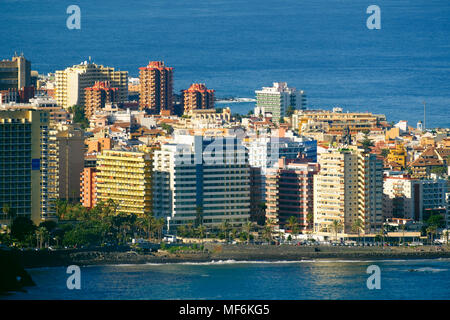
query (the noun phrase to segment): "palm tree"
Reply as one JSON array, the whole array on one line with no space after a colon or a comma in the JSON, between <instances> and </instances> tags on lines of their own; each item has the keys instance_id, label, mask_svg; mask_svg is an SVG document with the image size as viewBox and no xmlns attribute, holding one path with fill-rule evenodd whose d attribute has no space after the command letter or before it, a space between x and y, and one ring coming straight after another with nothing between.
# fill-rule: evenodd
<instances>
[{"instance_id":1,"label":"palm tree","mask_svg":"<svg viewBox=\"0 0 450 320\"><path fill-rule=\"evenodd\" d=\"M157 232L158 237L158 241L161 241L162 239L162 234L164 227L165 223L164 218L158 218L160 219L156 219L155 223L155 227Z\"/></svg>"},{"instance_id":2,"label":"palm tree","mask_svg":"<svg viewBox=\"0 0 450 320\"><path fill-rule=\"evenodd\" d=\"M431 237L431 243L429 244L433 244L433 237L434 239L433 235L437 233L437 227L433 225L434 226L429 226L426 230L428 235L429 233Z\"/></svg>"},{"instance_id":3,"label":"palm tree","mask_svg":"<svg viewBox=\"0 0 450 320\"><path fill-rule=\"evenodd\" d=\"M337 242L337 235L338 233L341 229L343 225L342 222L337 220L333 220L332 225L331 224L332 229L335 234L335 239Z\"/></svg>"},{"instance_id":4,"label":"palm tree","mask_svg":"<svg viewBox=\"0 0 450 320\"><path fill-rule=\"evenodd\" d=\"M272 219L268 218L263 228L263 235L265 239L269 242L269 245L272 241L272 237L274 221Z\"/></svg>"},{"instance_id":5,"label":"palm tree","mask_svg":"<svg viewBox=\"0 0 450 320\"><path fill-rule=\"evenodd\" d=\"M400 227L400 228L402 231L402 243L404 243L404 239L405 235L406 224L402 224Z\"/></svg>"},{"instance_id":6,"label":"palm tree","mask_svg":"<svg viewBox=\"0 0 450 320\"><path fill-rule=\"evenodd\" d=\"M2 212L5 217L5 218L9 220L9 226L11 226L12 222L16 216L16 213L14 209L9 206L9 204L4 204L2 208Z\"/></svg>"},{"instance_id":7,"label":"palm tree","mask_svg":"<svg viewBox=\"0 0 450 320\"><path fill-rule=\"evenodd\" d=\"M197 227L203 224L203 208L201 206L197 206L196 209L196 214L195 227Z\"/></svg>"},{"instance_id":8,"label":"palm tree","mask_svg":"<svg viewBox=\"0 0 450 320\"><path fill-rule=\"evenodd\" d=\"M250 238L250 234L252 230L253 226L253 223L250 221L249 221L244 225L244 229L247 234L247 244L249 244Z\"/></svg>"},{"instance_id":9,"label":"palm tree","mask_svg":"<svg viewBox=\"0 0 450 320\"><path fill-rule=\"evenodd\" d=\"M312 211L311 211L309 212L308 212L306 217L307 219L308 228L311 230L313 229L314 215Z\"/></svg>"},{"instance_id":10,"label":"palm tree","mask_svg":"<svg viewBox=\"0 0 450 320\"><path fill-rule=\"evenodd\" d=\"M206 227L202 224L201 225L197 227L197 231L200 239L201 239L201 243L203 246L203 242L205 235Z\"/></svg>"},{"instance_id":11,"label":"palm tree","mask_svg":"<svg viewBox=\"0 0 450 320\"><path fill-rule=\"evenodd\" d=\"M36 231L36 235L39 243L39 247L41 250L44 240L48 237L49 233L48 230L44 227L39 227Z\"/></svg>"},{"instance_id":12,"label":"palm tree","mask_svg":"<svg viewBox=\"0 0 450 320\"><path fill-rule=\"evenodd\" d=\"M64 220L67 212L68 201L62 200L58 198L54 202L54 206L56 211L56 215L59 220Z\"/></svg>"},{"instance_id":13,"label":"palm tree","mask_svg":"<svg viewBox=\"0 0 450 320\"><path fill-rule=\"evenodd\" d=\"M290 216L287 223L288 226L291 231L291 233L294 237L294 235L298 234L299 230L299 225L296 218L294 216Z\"/></svg>"},{"instance_id":14,"label":"palm tree","mask_svg":"<svg viewBox=\"0 0 450 320\"><path fill-rule=\"evenodd\" d=\"M380 229L378 235L381 239L382 243L382 247L384 248L384 243L385 233L385 229L384 224L382 224Z\"/></svg>"},{"instance_id":15,"label":"palm tree","mask_svg":"<svg viewBox=\"0 0 450 320\"><path fill-rule=\"evenodd\" d=\"M224 233L225 234L225 238L226 238L228 242L229 240L229 232L231 228L231 226L229 222L227 221L229 220L225 220L221 225L220 227Z\"/></svg>"},{"instance_id":16,"label":"palm tree","mask_svg":"<svg viewBox=\"0 0 450 320\"><path fill-rule=\"evenodd\" d=\"M445 235L447 245L449 245L449 232L447 229L444 233L444 237Z\"/></svg>"},{"instance_id":17,"label":"palm tree","mask_svg":"<svg viewBox=\"0 0 450 320\"><path fill-rule=\"evenodd\" d=\"M264 239L268 241L269 243L270 244L272 240L272 227L268 225L265 225L263 228L263 235Z\"/></svg>"},{"instance_id":18,"label":"palm tree","mask_svg":"<svg viewBox=\"0 0 450 320\"><path fill-rule=\"evenodd\" d=\"M359 218L355 220L354 221L352 225L352 230L353 232L357 232L358 236L358 242L360 242L360 236L361 228L363 227L363 223Z\"/></svg>"}]
</instances>

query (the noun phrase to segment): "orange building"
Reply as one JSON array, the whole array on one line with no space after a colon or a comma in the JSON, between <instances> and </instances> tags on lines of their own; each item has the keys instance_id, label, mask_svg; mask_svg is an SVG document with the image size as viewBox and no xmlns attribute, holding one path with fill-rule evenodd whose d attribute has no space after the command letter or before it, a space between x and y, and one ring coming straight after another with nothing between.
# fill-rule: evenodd
<instances>
[{"instance_id":1,"label":"orange building","mask_svg":"<svg viewBox=\"0 0 450 320\"><path fill-rule=\"evenodd\" d=\"M214 109L214 90L206 88L205 84L201 84L193 83L188 90L183 90L184 113L187 113L192 110L201 109Z\"/></svg>"},{"instance_id":2,"label":"orange building","mask_svg":"<svg viewBox=\"0 0 450 320\"><path fill-rule=\"evenodd\" d=\"M97 181L96 176L96 168L92 167L88 167L83 170L81 174L80 192L82 205L87 208L93 208L96 203L96 185Z\"/></svg>"},{"instance_id":3,"label":"orange building","mask_svg":"<svg viewBox=\"0 0 450 320\"><path fill-rule=\"evenodd\" d=\"M158 114L163 110L173 111L173 67L166 67L162 61L152 61L145 67L140 67L140 100L139 104L141 110L148 110L153 114Z\"/></svg>"},{"instance_id":4,"label":"orange building","mask_svg":"<svg viewBox=\"0 0 450 320\"><path fill-rule=\"evenodd\" d=\"M112 142L111 138L97 138L99 139L92 140L88 140L86 141L87 149L87 153L91 153L100 152L103 150L108 150L112 149Z\"/></svg>"},{"instance_id":5,"label":"orange building","mask_svg":"<svg viewBox=\"0 0 450 320\"><path fill-rule=\"evenodd\" d=\"M111 103L119 101L119 88L115 88L111 87L109 81L96 81L92 87L85 88L85 114L88 119L93 115L96 111L104 108L106 103Z\"/></svg>"}]
</instances>

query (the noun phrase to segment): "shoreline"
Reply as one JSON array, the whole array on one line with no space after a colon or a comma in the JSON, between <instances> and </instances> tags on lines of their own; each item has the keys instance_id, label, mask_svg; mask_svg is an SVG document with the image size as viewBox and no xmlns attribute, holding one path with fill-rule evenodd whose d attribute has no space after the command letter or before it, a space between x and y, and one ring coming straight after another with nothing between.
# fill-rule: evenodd
<instances>
[{"instance_id":1,"label":"shoreline","mask_svg":"<svg viewBox=\"0 0 450 320\"><path fill-rule=\"evenodd\" d=\"M206 246L206 252L175 253L160 252L141 254L134 252L104 251L100 250L80 251L72 250L29 252L19 252L18 256L23 267L27 269L50 267L60 267L72 265L86 266L117 265L171 264L186 264L223 262L244 263L302 262L339 261L362 261L399 260L410 260L450 258L450 248L442 248L438 249L434 247L414 248L369 248L335 247L314 246L310 247L280 246L214 245L216 246Z\"/></svg>"}]
</instances>

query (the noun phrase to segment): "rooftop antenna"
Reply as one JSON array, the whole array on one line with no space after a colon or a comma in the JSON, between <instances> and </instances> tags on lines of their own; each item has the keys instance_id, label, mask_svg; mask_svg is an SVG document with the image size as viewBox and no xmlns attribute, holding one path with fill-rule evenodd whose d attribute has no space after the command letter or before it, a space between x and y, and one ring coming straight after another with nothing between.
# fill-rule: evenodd
<instances>
[{"instance_id":1,"label":"rooftop antenna","mask_svg":"<svg viewBox=\"0 0 450 320\"><path fill-rule=\"evenodd\" d=\"M426 128L426 103L427 102L423 101L424 109L424 116L423 127L424 132Z\"/></svg>"},{"instance_id":2,"label":"rooftop antenna","mask_svg":"<svg viewBox=\"0 0 450 320\"><path fill-rule=\"evenodd\" d=\"M90 55L89 58L89 64L91 64L91 60L92 60Z\"/></svg>"}]
</instances>

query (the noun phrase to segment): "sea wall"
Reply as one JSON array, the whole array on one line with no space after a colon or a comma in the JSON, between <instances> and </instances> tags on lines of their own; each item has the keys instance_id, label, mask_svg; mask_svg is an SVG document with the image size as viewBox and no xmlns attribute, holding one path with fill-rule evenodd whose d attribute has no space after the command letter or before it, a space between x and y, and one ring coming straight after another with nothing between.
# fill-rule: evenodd
<instances>
[{"instance_id":1,"label":"sea wall","mask_svg":"<svg viewBox=\"0 0 450 320\"><path fill-rule=\"evenodd\" d=\"M430 247L407 248L397 247L341 247L323 246L257 245L228 245L211 243L205 245L205 251L180 252L172 254L164 251L142 254L130 251L109 251L100 249L94 250L71 250L49 251L25 251L20 253L20 263L26 268L57 266L81 265L132 264L155 263L202 262L223 260L258 261L286 261L320 259L342 259L346 260L373 259L414 259L437 258L450 258L450 248Z\"/></svg>"},{"instance_id":2,"label":"sea wall","mask_svg":"<svg viewBox=\"0 0 450 320\"><path fill-rule=\"evenodd\" d=\"M0 293L5 293L5 292L22 290L24 287L31 286L35 285L29 274L25 271L20 261L20 257L15 251L11 250L6 250L0 249Z\"/></svg>"}]
</instances>

